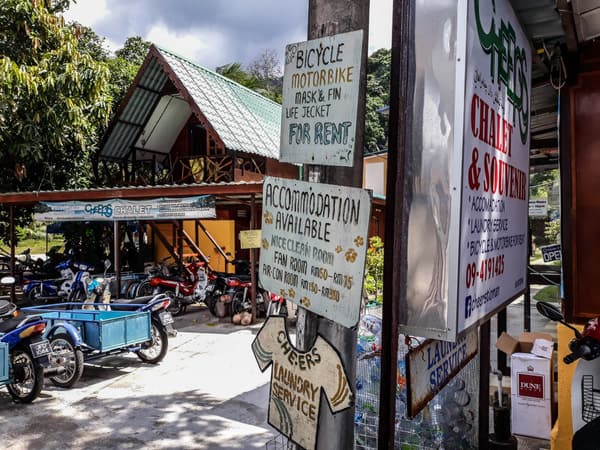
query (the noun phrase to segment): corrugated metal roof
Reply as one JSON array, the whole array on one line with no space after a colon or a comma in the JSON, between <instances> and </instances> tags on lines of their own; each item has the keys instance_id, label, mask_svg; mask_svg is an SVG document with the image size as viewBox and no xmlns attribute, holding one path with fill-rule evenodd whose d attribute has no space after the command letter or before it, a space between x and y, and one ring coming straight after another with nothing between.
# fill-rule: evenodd
<instances>
[{"instance_id":1,"label":"corrugated metal roof","mask_svg":"<svg viewBox=\"0 0 600 450\"><path fill-rule=\"evenodd\" d=\"M100 157L112 159L122 159L127 157L151 116L161 96L161 92L170 75L184 87L195 105L205 117L228 149L278 159L281 121L281 106L257 93L244 87L233 81L162 48L154 47L149 53L157 52L167 65L167 70L160 65L157 56L152 57L148 64L142 67L141 77L105 137ZM162 149L164 153L171 149Z\"/></svg>"},{"instance_id":2,"label":"corrugated metal roof","mask_svg":"<svg viewBox=\"0 0 600 450\"><path fill-rule=\"evenodd\" d=\"M227 148L235 150L279 159L279 150L281 111L281 106L257 93L242 86L235 82L212 71L195 64L165 49L159 48L161 54L188 91L197 105L217 132Z\"/></svg>"}]
</instances>

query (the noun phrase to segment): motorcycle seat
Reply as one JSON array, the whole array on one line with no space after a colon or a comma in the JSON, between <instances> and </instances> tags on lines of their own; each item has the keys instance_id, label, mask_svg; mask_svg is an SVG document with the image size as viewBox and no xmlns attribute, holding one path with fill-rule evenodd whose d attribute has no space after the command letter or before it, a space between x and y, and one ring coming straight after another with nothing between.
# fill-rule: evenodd
<instances>
[{"instance_id":1,"label":"motorcycle seat","mask_svg":"<svg viewBox=\"0 0 600 450\"><path fill-rule=\"evenodd\" d=\"M0 333L8 333L16 328L20 325L24 325L29 322L37 322L42 318L38 315L28 315L20 310L17 315L6 319L0 322Z\"/></svg>"},{"instance_id":2,"label":"motorcycle seat","mask_svg":"<svg viewBox=\"0 0 600 450\"><path fill-rule=\"evenodd\" d=\"M125 306L120 307L117 305L113 305L113 302L119 304L125 305L134 304L147 304L157 297L156 295L150 295L148 296L143 296L130 299L128 298L116 299L111 302L111 309L116 310L125 310L132 309Z\"/></svg>"}]
</instances>

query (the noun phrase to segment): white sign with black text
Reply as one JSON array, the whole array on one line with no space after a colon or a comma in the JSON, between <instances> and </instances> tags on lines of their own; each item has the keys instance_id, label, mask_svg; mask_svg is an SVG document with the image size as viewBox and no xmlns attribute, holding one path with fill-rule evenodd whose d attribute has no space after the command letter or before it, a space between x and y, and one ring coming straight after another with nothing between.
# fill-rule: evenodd
<instances>
[{"instance_id":1,"label":"white sign with black text","mask_svg":"<svg viewBox=\"0 0 600 450\"><path fill-rule=\"evenodd\" d=\"M263 188L262 246L260 257L260 280L266 289L331 320L348 327L355 326L359 318L368 235L371 204L370 192L363 189L265 177Z\"/></svg>"},{"instance_id":2,"label":"white sign with black text","mask_svg":"<svg viewBox=\"0 0 600 450\"><path fill-rule=\"evenodd\" d=\"M281 133L281 161L293 163L305 163L338 166L352 166L355 142L363 34L362 30L286 45L284 76Z\"/></svg>"}]
</instances>

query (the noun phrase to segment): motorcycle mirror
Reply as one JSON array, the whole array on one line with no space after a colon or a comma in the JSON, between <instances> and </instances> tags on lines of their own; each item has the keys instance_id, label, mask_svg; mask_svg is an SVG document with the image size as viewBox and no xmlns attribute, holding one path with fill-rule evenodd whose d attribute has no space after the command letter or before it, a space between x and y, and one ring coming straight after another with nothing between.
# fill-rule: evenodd
<instances>
[{"instance_id":1,"label":"motorcycle mirror","mask_svg":"<svg viewBox=\"0 0 600 450\"><path fill-rule=\"evenodd\" d=\"M10 276L5 276L0 279L0 284L5 285L11 285L15 283L16 281L16 279L14 277Z\"/></svg>"},{"instance_id":2,"label":"motorcycle mirror","mask_svg":"<svg viewBox=\"0 0 600 450\"><path fill-rule=\"evenodd\" d=\"M104 267L107 269L111 267L111 265L112 265L110 260L108 259L107 258L104 262Z\"/></svg>"},{"instance_id":3,"label":"motorcycle mirror","mask_svg":"<svg viewBox=\"0 0 600 450\"><path fill-rule=\"evenodd\" d=\"M564 316L557 306L547 302L541 301L536 302L536 307L539 313L545 317L553 321L558 322L573 330L577 338L582 338L581 333L574 327L569 324L564 320Z\"/></svg>"},{"instance_id":4,"label":"motorcycle mirror","mask_svg":"<svg viewBox=\"0 0 600 450\"><path fill-rule=\"evenodd\" d=\"M551 320L560 322L564 320L564 317L561 311L554 305L550 303L542 301L538 301L536 305L537 311L545 317Z\"/></svg>"}]
</instances>

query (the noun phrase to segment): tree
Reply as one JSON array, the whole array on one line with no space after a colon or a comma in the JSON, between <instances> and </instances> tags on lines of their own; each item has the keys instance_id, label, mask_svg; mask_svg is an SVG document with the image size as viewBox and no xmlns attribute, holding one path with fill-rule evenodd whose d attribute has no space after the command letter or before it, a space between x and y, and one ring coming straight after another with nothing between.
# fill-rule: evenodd
<instances>
[{"instance_id":1,"label":"tree","mask_svg":"<svg viewBox=\"0 0 600 450\"><path fill-rule=\"evenodd\" d=\"M216 68L216 72L227 78L228 78L250 89L254 89L258 87L259 83L258 79L254 76L252 76L245 71L243 69L239 62L236 62L228 64Z\"/></svg>"},{"instance_id":2,"label":"tree","mask_svg":"<svg viewBox=\"0 0 600 450\"><path fill-rule=\"evenodd\" d=\"M250 75L258 80L258 86L253 89L270 99L278 103L282 103L282 76L281 59L276 51L272 49L267 49L248 65L247 69Z\"/></svg>"},{"instance_id":3,"label":"tree","mask_svg":"<svg viewBox=\"0 0 600 450\"><path fill-rule=\"evenodd\" d=\"M388 49L379 49L369 56L367 64L367 83L366 106L365 129L365 146L367 153L387 148L387 116L376 111L389 104L390 75L391 63L391 51Z\"/></svg>"},{"instance_id":4,"label":"tree","mask_svg":"<svg viewBox=\"0 0 600 450\"><path fill-rule=\"evenodd\" d=\"M151 45L150 41L145 41L139 36L134 36L132 37L128 37L125 42L123 47L115 52L116 57L124 60L138 67L142 64Z\"/></svg>"},{"instance_id":5,"label":"tree","mask_svg":"<svg viewBox=\"0 0 600 450\"><path fill-rule=\"evenodd\" d=\"M4 163L0 165L0 190L5 192L85 187L89 184L89 144L95 142L97 125L106 122L110 109L107 99L109 74L105 64L96 60L88 53L79 51L77 36L79 32L78 27L65 25L63 18L55 15L69 5L67 0L59 1L3 0L0 4L0 65L0 157ZM19 222L25 222L30 215L29 211L20 211ZM6 228L6 220L1 223Z\"/></svg>"}]
</instances>

